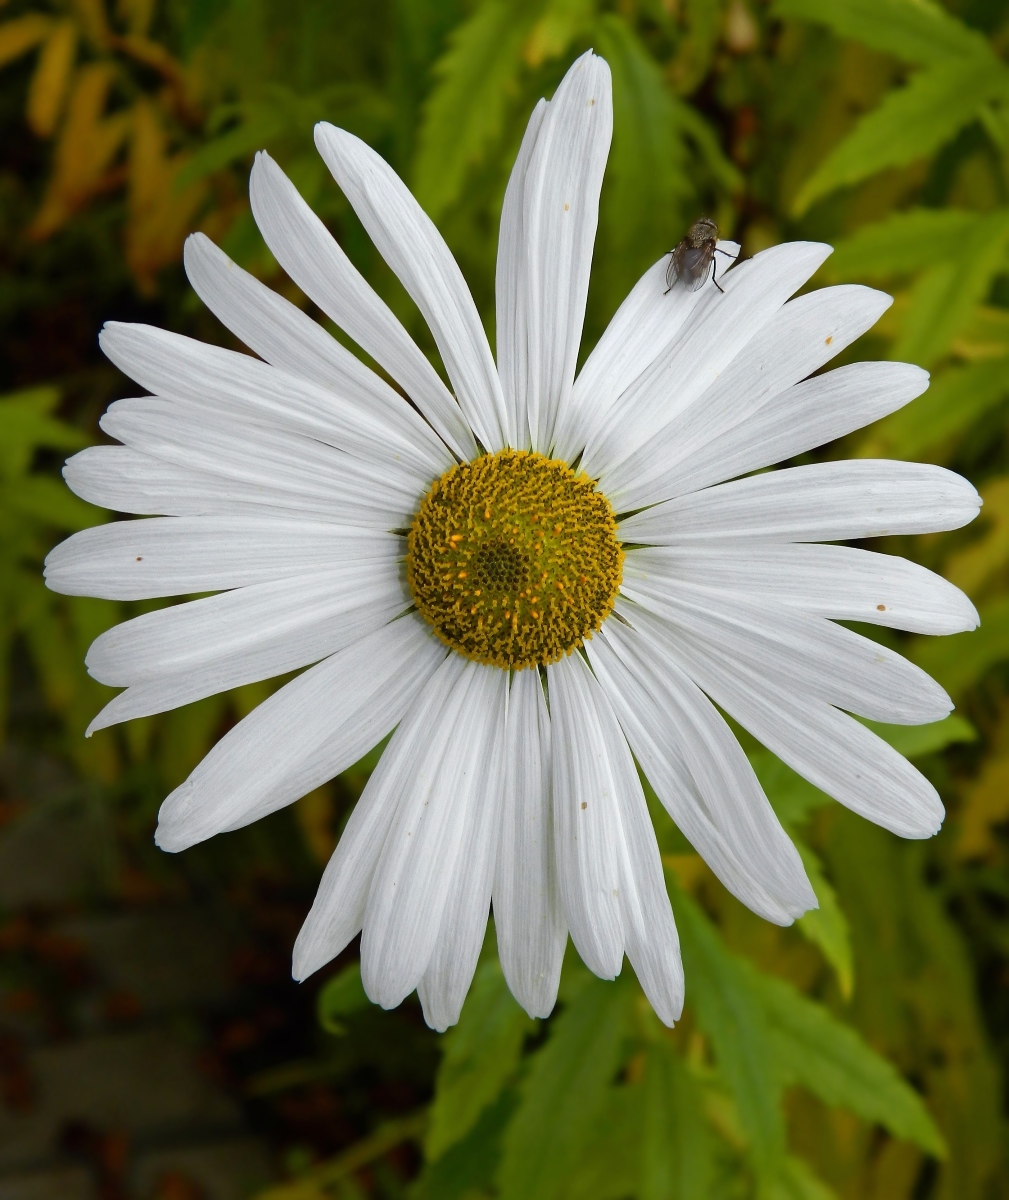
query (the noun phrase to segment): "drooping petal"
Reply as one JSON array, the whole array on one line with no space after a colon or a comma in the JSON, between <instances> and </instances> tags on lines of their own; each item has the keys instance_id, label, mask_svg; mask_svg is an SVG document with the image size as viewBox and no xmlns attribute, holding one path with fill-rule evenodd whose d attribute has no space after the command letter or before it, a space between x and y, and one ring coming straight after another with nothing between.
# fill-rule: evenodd
<instances>
[{"instance_id":1,"label":"drooping petal","mask_svg":"<svg viewBox=\"0 0 1009 1200\"><path fill-rule=\"evenodd\" d=\"M675 415L690 407L773 317L793 293L814 273L830 252L830 247L817 243L794 242L769 248L735 267L725 275L724 294L712 287L702 288L699 299L677 337L627 389L591 433L583 460L584 469L597 479L651 439Z\"/></svg>"},{"instance_id":2,"label":"drooping petal","mask_svg":"<svg viewBox=\"0 0 1009 1200\"><path fill-rule=\"evenodd\" d=\"M766 679L712 641L702 645L687 639L678 629L633 605L620 604L617 611L651 638L664 642L687 673L717 704L799 774L855 812L905 838L925 838L936 834L945 811L933 786L907 760L858 721L821 700L798 695L775 682Z\"/></svg>"},{"instance_id":3,"label":"drooping petal","mask_svg":"<svg viewBox=\"0 0 1009 1200\"><path fill-rule=\"evenodd\" d=\"M176 852L224 831L240 828L286 805L352 765L393 728L429 680L446 653L420 618L410 615L393 622L300 675L252 711L213 748L185 782L164 801L159 814L157 842L164 849Z\"/></svg>"},{"instance_id":4,"label":"drooping petal","mask_svg":"<svg viewBox=\"0 0 1009 1200\"><path fill-rule=\"evenodd\" d=\"M462 411L430 363L386 304L380 299L281 169L265 152L257 154L250 179L250 198L254 217L266 242L282 267L303 292L397 381L446 443L462 458L472 458L477 448Z\"/></svg>"},{"instance_id":5,"label":"drooping petal","mask_svg":"<svg viewBox=\"0 0 1009 1200\"><path fill-rule=\"evenodd\" d=\"M621 395L670 345L701 296L701 292L681 287L669 288L665 282L669 258L667 253L646 271L622 303L576 377L569 400L558 413L554 451L559 456L573 461ZM740 244L730 241L718 241L718 263L730 265L740 252ZM719 277L726 267L720 264Z\"/></svg>"},{"instance_id":6,"label":"drooping petal","mask_svg":"<svg viewBox=\"0 0 1009 1200\"><path fill-rule=\"evenodd\" d=\"M672 411L659 429L623 461L605 472L600 484L619 510L626 511L669 498L674 492L678 466L729 429L768 404L777 395L809 376L873 325L893 301L888 295L862 286L842 286L818 290L784 304L691 406L678 407L675 393L670 397Z\"/></svg>"},{"instance_id":7,"label":"drooping petal","mask_svg":"<svg viewBox=\"0 0 1009 1200\"><path fill-rule=\"evenodd\" d=\"M740 664L798 695L819 699L870 719L901 724L929 723L944 718L954 706L942 688L921 669L893 651L833 622L766 601L740 599L679 582L675 587L665 588L624 586L623 593L679 629L683 637L701 645L715 644Z\"/></svg>"},{"instance_id":8,"label":"drooping petal","mask_svg":"<svg viewBox=\"0 0 1009 1200\"><path fill-rule=\"evenodd\" d=\"M667 501L630 516L620 524L620 535L625 542L696 547L708 541L720 546L743 539L764 542L827 541L949 530L961 527L977 516L981 502L974 487L967 480L940 466L887 460L846 460L789 468L726 483Z\"/></svg>"},{"instance_id":9,"label":"drooping petal","mask_svg":"<svg viewBox=\"0 0 1009 1200\"><path fill-rule=\"evenodd\" d=\"M501 329L501 337L512 339L502 350L509 367L517 414L526 414L533 449L546 453L551 449L556 417L569 400L581 338L602 180L612 134L612 103L610 73L605 61L587 51L568 71L548 105L532 117L538 126L522 166L521 192L517 179L503 221L501 252L510 254L508 269L518 301L513 322ZM517 237L504 238L505 221Z\"/></svg>"},{"instance_id":10,"label":"drooping petal","mask_svg":"<svg viewBox=\"0 0 1009 1200\"><path fill-rule=\"evenodd\" d=\"M350 560L391 559L403 554L403 540L393 535L317 521L261 516L171 517L115 522L82 530L55 547L46 558L45 583L54 591L112 599L142 599L240 587L308 573Z\"/></svg>"},{"instance_id":11,"label":"drooping petal","mask_svg":"<svg viewBox=\"0 0 1009 1200\"><path fill-rule=\"evenodd\" d=\"M740 745L718 712L663 647L618 622L611 622L587 644L588 656L614 707L636 757L670 816L730 891L761 916L784 926L817 904L796 849L778 821Z\"/></svg>"},{"instance_id":12,"label":"drooping petal","mask_svg":"<svg viewBox=\"0 0 1009 1200\"><path fill-rule=\"evenodd\" d=\"M206 305L231 332L268 363L342 396L358 397L381 417L384 426L423 448L429 453L433 475L451 467L452 457L429 425L391 387L301 310L238 266L206 236L196 232L185 242L184 259L188 280Z\"/></svg>"},{"instance_id":13,"label":"drooping petal","mask_svg":"<svg viewBox=\"0 0 1009 1200\"><path fill-rule=\"evenodd\" d=\"M666 446L668 468L662 489L671 499L786 460L853 432L908 404L928 388L929 373L911 364L881 361L849 364L787 388L740 422L684 457L677 448Z\"/></svg>"},{"instance_id":14,"label":"drooping petal","mask_svg":"<svg viewBox=\"0 0 1009 1200\"><path fill-rule=\"evenodd\" d=\"M504 771L502 821L493 902L499 956L507 984L519 1002L532 1017L548 1017L555 1004L567 934L560 903L551 806L551 728L539 672L529 669L514 674L509 696Z\"/></svg>"},{"instance_id":15,"label":"drooping petal","mask_svg":"<svg viewBox=\"0 0 1009 1200\"><path fill-rule=\"evenodd\" d=\"M472 662L450 653L426 692L407 716L381 761L390 760L388 768L369 782L382 796L396 796L395 811L371 884L364 916L361 949L362 979L369 998L384 1007L395 1007L419 984L432 959L468 841L467 837L474 808L488 802L487 766L492 760L504 671Z\"/></svg>"},{"instance_id":16,"label":"drooping petal","mask_svg":"<svg viewBox=\"0 0 1009 1200\"><path fill-rule=\"evenodd\" d=\"M462 847L431 959L417 987L427 1025L440 1032L457 1022L476 969L485 936L490 907L501 824L501 807L505 766L508 686L507 672L488 668L489 678L489 728L484 760L478 763L482 780L473 790L467 811L463 815L466 826Z\"/></svg>"},{"instance_id":17,"label":"drooping petal","mask_svg":"<svg viewBox=\"0 0 1009 1200\"><path fill-rule=\"evenodd\" d=\"M970 599L950 582L917 564L898 557L843 546L814 544L754 545L743 544L721 549L666 547L643 547L626 552L623 577L630 587L661 597L681 584L706 589L715 608L721 599L756 600L826 618L866 622L927 634L949 634L974 629L980 620Z\"/></svg>"},{"instance_id":18,"label":"drooping petal","mask_svg":"<svg viewBox=\"0 0 1009 1200\"><path fill-rule=\"evenodd\" d=\"M464 415L485 448L495 452L507 443L507 421L499 379L484 329L464 277L439 231L392 168L367 144L346 131L323 122L314 128L317 148L373 242L420 309L436 341Z\"/></svg>"}]
</instances>

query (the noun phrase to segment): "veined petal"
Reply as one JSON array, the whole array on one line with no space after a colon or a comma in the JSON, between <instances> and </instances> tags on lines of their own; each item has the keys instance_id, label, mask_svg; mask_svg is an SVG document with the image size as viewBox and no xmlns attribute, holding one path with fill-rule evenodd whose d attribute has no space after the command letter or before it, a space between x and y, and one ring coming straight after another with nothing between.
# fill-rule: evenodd
<instances>
[{"instance_id":1,"label":"veined petal","mask_svg":"<svg viewBox=\"0 0 1009 1200\"><path fill-rule=\"evenodd\" d=\"M572 461L593 436L623 392L668 348L701 297L701 292L682 287L669 288L665 282L670 254L666 254L646 271L622 303L575 379L569 402L558 415L554 453ZM730 241L718 241L719 278L740 254L740 244Z\"/></svg>"},{"instance_id":2,"label":"veined petal","mask_svg":"<svg viewBox=\"0 0 1009 1200\"><path fill-rule=\"evenodd\" d=\"M188 280L207 306L229 330L265 361L291 375L298 376L340 396L352 396L379 414L384 425L428 455L432 475L438 475L452 465L453 458L435 432L390 386L297 307L238 266L206 236L199 232L186 239L184 259Z\"/></svg>"},{"instance_id":3,"label":"veined petal","mask_svg":"<svg viewBox=\"0 0 1009 1200\"><path fill-rule=\"evenodd\" d=\"M446 653L419 617L407 616L393 622L300 675L252 711L213 748L186 781L167 798L160 809L157 842L164 849L177 852L225 830L237 829L286 805L351 766L394 727L430 679Z\"/></svg>"},{"instance_id":4,"label":"veined petal","mask_svg":"<svg viewBox=\"0 0 1009 1200\"><path fill-rule=\"evenodd\" d=\"M739 599L681 582L672 587L624 586L624 594L677 628L682 636L700 645L714 644L753 671L800 696L814 697L870 719L901 724L927 723L945 718L954 706L942 688L921 669L893 651L835 623L766 601Z\"/></svg>"},{"instance_id":5,"label":"veined petal","mask_svg":"<svg viewBox=\"0 0 1009 1200\"><path fill-rule=\"evenodd\" d=\"M483 327L468 287L455 260L433 222L426 215L403 182L382 157L354 135L322 121L314 129L317 148L374 243L420 309L436 341L464 415L485 448L494 452L507 444L507 420L499 379Z\"/></svg>"},{"instance_id":6,"label":"veined petal","mask_svg":"<svg viewBox=\"0 0 1009 1200\"><path fill-rule=\"evenodd\" d=\"M440 1032L457 1022L475 972L485 935L489 914L501 820L501 806L505 765L508 682L507 672L485 667L490 675L487 700L489 726L484 759L477 765L483 776L473 788L467 811L462 815L466 825L464 840L431 959L417 987L427 1025Z\"/></svg>"},{"instance_id":7,"label":"veined petal","mask_svg":"<svg viewBox=\"0 0 1009 1200\"><path fill-rule=\"evenodd\" d=\"M788 459L853 432L908 404L928 388L929 373L911 364L881 361L849 364L797 384L776 395L747 417L684 458L674 446L666 445L668 469L664 477L663 490L671 499Z\"/></svg>"},{"instance_id":8,"label":"veined petal","mask_svg":"<svg viewBox=\"0 0 1009 1200\"><path fill-rule=\"evenodd\" d=\"M250 179L250 198L254 216L265 241L283 268L302 291L399 383L440 436L462 459L472 458L477 451L473 436L455 399L394 314L369 285L277 164L264 152L257 154Z\"/></svg>"},{"instance_id":9,"label":"veined petal","mask_svg":"<svg viewBox=\"0 0 1009 1200\"><path fill-rule=\"evenodd\" d=\"M818 904L796 849L778 821L742 749L723 719L662 645L613 620L586 645L591 662L614 707L636 757L670 816L730 891L761 916L784 926Z\"/></svg>"},{"instance_id":10,"label":"veined petal","mask_svg":"<svg viewBox=\"0 0 1009 1200\"><path fill-rule=\"evenodd\" d=\"M813 544L740 545L719 549L668 547L643 547L626 552L623 578L629 586L660 597L684 583L709 593L716 609L721 599L765 602L822 617L871 623L928 634L948 634L974 629L980 620L968 596L943 578L904 558L842 546Z\"/></svg>"},{"instance_id":11,"label":"veined petal","mask_svg":"<svg viewBox=\"0 0 1009 1200\"><path fill-rule=\"evenodd\" d=\"M686 640L677 629L632 605L619 605L618 610L631 623L657 640L663 640L691 678L721 707L795 771L853 811L905 838L926 838L937 832L945 814L935 788L904 758L862 724L824 702L794 695L787 689L765 679L713 643L699 644Z\"/></svg>"},{"instance_id":12,"label":"veined petal","mask_svg":"<svg viewBox=\"0 0 1009 1200\"><path fill-rule=\"evenodd\" d=\"M817 270L832 249L819 243L793 242L771 248L736 266L725 275L724 294L715 288L704 288L678 336L624 392L587 444L582 466L597 479L655 435L672 417L687 410L722 374L737 355L757 335L794 292Z\"/></svg>"},{"instance_id":13,"label":"veined petal","mask_svg":"<svg viewBox=\"0 0 1009 1200\"><path fill-rule=\"evenodd\" d=\"M555 1004L567 934L560 901L554 843L551 792L550 720L538 671L530 669L514 673L508 703L501 830L493 902L499 956L508 987L532 1017L548 1017Z\"/></svg>"},{"instance_id":14,"label":"veined petal","mask_svg":"<svg viewBox=\"0 0 1009 1200\"><path fill-rule=\"evenodd\" d=\"M496 304L497 362L509 427L509 444L518 449L529 449L531 445L527 400L531 375L528 336L530 278L526 261L527 227L524 202L524 186L531 156L548 103L542 98L533 110L506 188L502 209L496 265Z\"/></svg>"},{"instance_id":15,"label":"veined petal","mask_svg":"<svg viewBox=\"0 0 1009 1200\"><path fill-rule=\"evenodd\" d=\"M620 523L620 535L625 542L688 546L708 541L721 545L745 539L764 542L828 541L947 530L961 527L975 518L982 504L974 487L966 480L941 466L885 460L847 460L789 468L723 484L658 504L631 516Z\"/></svg>"},{"instance_id":16,"label":"veined petal","mask_svg":"<svg viewBox=\"0 0 1009 1200\"><path fill-rule=\"evenodd\" d=\"M473 808L488 802L486 768L492 759L496 721L500 719L500 700L504 672L450 654L406 719L382 759L390 759L388 769L370 781L362 802L373 785L379 794L397 796L395 811L371 884L364 917L361 950L362 977L367 995L384 1007L395 1007L418 985L432 959L466 846Z\"/></svg>"},{"instance_id":17,"label":"veined petal","mask_svg":"<svg viewBox=\"0 0 1009 1200\"><path fill-rule=\"evenodd\" d=\"M226 517L171 517L115 522L82 530L55 547L46 558L45 581L53 591L112 599L138 599L228 589L294 576L353 560L395 559L403 554L403 540L392 535L315 521L253 516Z\"/></svg>"},{"instance_id":18,"label":"veined petal","mask_svg":"<svg viewBox=\"0 0 1009 1200\"><path fill-rule=\"evenodd\" d=\"M612 134L612 103L610 73L605 61L588 52L571 66L547 107L532 119L539 124L522 165L523 177L513 190L512 202L522 213L503 212L502 221L518 227L519 239L508 247L516 291L522 298L514 324L503 326L502 337L512 339L504 354L514 368L511 377L518 414L526 413L533 450L550 452L557 415L569 401L581 338L602 181Z\"/></svg>"},{"instance_id":19,"label":"veined petal","mask_svg":"<svg viewBox=\"0 0 1009 1200\"><path fill-rule=\"evenodd\" d=\"M679 466L709 443L769 403L777 395L813 373L873 325L893 301L887 294L859 286L842 286L818 290L784 304L720 375L687 409L678 409L650 439L605 474L599 483L620 510L626 511L669 498L674 492ZM670 398L676 404L675 391Z\"/></svg>"}]
</instances>

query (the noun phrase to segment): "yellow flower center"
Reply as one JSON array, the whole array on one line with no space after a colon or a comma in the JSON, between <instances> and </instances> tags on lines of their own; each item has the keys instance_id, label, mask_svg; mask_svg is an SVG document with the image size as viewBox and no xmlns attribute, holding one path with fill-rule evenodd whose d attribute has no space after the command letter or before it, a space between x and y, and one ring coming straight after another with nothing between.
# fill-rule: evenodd
<instances>
[{"instance_id":1,"label":"yellow flower center","mask_svg":"<svg viewBox=\"0 0 1009 1200\"><path fill-rule=\"evenodd\" d=\"M507 449L454 466L437 479L423 499L409 530L407 562L408 581L414 604L445 644L471 660L516 670L558 661L598 630L611 611L622 579L623 556L612 506L587 475L575 473L565 462L534 453Z\"/></svg>"}]
</instances>

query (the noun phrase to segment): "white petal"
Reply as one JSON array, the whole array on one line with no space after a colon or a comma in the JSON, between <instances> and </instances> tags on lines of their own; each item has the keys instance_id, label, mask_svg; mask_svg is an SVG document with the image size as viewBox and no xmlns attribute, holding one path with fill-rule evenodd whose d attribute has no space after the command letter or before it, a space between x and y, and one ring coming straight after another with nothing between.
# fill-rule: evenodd
<instances>
[{"instance_id":1,"label":"white petal","mask_svg":"<svg viewBox=\"0 0 1009 1200\"><path fill-rule=\"evenodd\" d=\"M645 443L675 415L686 410L714 383L741 350L761 331L790 296L813 274L831 251L823 244L795 242L769 248L735 267L725 275L724 294L713 288L702 288L699 299L675 340L622 395L587 445L583 462L585 471L597 478Z\"/></svg>"},{"instance_id":2,"label":"white petal","mask_svg":"<svg viewBox=\"0 0 1009 1200\"><path fill-rule=\"evenodd\" d=\"M871 623L927 634L949 634L974 629L980 621L970 598L940 576L903 558L843 546L810 544L742 545L717 549L665 547L645 547L628 551L624 560L624 580L630 585L660 596L683 582L735 599L765 601L822 617Z\"/></svg>"},{"instance_id":3,"label":"white petal","mask_svg":"<svg viewBox=\"0 0 1009 1200\"><path fill-rule=\"evenodd\" d=\"M763 542L827 541L947 530L962 527L977 515L981 502L974 487L965 479L939 466L886 460L847 460L789 468L719 485L659 504L626 518L619 527L623 541L688 546L710 541L720 544L746 539Z\"/></svg>"},{"instance_id":4,"label":"white petal","mask_svg":"<svg viewBox=\"0 0 1009 1200\"><path fill-rule=\"evenodd\" d=\"M647 270L625 299L585 362L574 383L569 402L558 415L555 454L572 461L591 438L621 394L666 350L701 297L702 292L680 287L669 288L665 282L670 255L666 254ZM719 263L730 265L740 252L740 244L729 241L718 241ZM719 278L726 268L720 265Z\"/></svg>"},{"instance_id":5,"label":"white petal","mask_svg":"<svg viewBox=\"0 0 1009 1200\"><path fill-rule=\"evenodd\" d=\"M102 430L131 448L179 466L234 480L240 486L256 486L312 501L334 521L398 528L408 525L427 481L415 474L367 462L303 435L267 428L229 414L219 414L198 404L152 397L116 400L100 420Z\"/></svg>"},{"instance_id":6,"label":"white petal","mask_svg":"<svg viewBox=\"0 0 1009 1200\"><path fill-rule=\"evenodd\" d=\"M462 815L467 829L431 959L417 987L427 1025L440 1032L457 1022L476 969L487 928L500 828L503 778L505 769L508 673L500 669L485 668L490 674L488 703L494 714L489 714L490 740L485 743L486 759L478 765L483 777L471 791L469 809Z\"/></svg>"},{"instance_id":7,"label":"white petal","mask_svg":"<svg viewBox=\"0 0 1009 1200\"><path fill-rule=\"evenodd\" d=\"M804 381L781 392L749 416L685 457L677 448L666 446L668 468L665 486L669 497L680 496L788 459L853 432L906 405L928 388L929 373L911 364L881 361L853 363Z\"/></svg>"},{"instance_id":8,"label":"white petal","mask_svg":"<svg viewBox=\"0 0 1009 1200\"><path fill-rule=\"evenodd\" d=\"M237 829L288 804L352 765L395 726L446 654L419 617L408 616L395 621L300 675L256 708L217 743L186 781L167 798L160 809L157 842L163 849L176 852L225 830Z\"/></svg>"},{"instance_id":9,"label":"white petal","mask_svg":"<svg viewBox=\"0 0 1009 1200\"><path fill-rule=\"evenodd\" d=\"M856 720L821 701L800 696L763 678L712 642L702 646L683 637L676 629L631 605L619 605L617 611L649 637L664 641L687 672L708 695L768 748L801 775L852 810L899 835L911 838L931 837L940 827L945 810L934 788L908 761Z\"/></svg>"},{"instance_id":10,"label":"white petal","mask_svg":"<svg viewBox=\"0 0 1009 1200\"><path fill-rule=\"evenodd\" d=\"M126 374L157 395L177 400L189 400L220 415L229 415L276 430L303 434L382 466L388 473L426 488L432 476L431 456L383 426L380 416L357 398L340 397L247 355L216 347L150 326L107 322L99 338L103 352Z\"/></svg>"},{"instance_id":11,"label":"white petal","mask_svg":"<svg viewBox=\"0 0 1009 1200\"><path fill-rule=\"evenodd\" d=\"M435 433L393 389L301 310L238 266L203 234L196 232L186 240L184 255L186 273L195 291L226 327L264 360L290 374L301 377L337 395L357 397L379 415L384 426L423 450L429 457L432 474L438 475L452 465L452 457Z\"/></svg>"},{"instance_id":12,"label":"white petal","mask_svg":"<svg viewBox=\"0 0 1009 1200\"><path fill-rule=\"evenodd\" d=\"M624 594L670 623L691 643L716 646L735 661L801 697L814 697L870 719L901 724L927 723L944 718L954 706L942 688L918 667L891 650L833 622L766 601L746 600L680 582L674 586L657 588L651 583L623 587Z\"/></svg>"},{"instance_id":13,"label":"white petal","mask_svg":"<svg viewBox=\"0 0 1009 1200\"><path fill-rule=\"evenodd\" d=\"M321 522L270 517L171 517L115 522L82 530L55 547L46 558L45 581L53 591L113 599L138 599L234 588L299 575L353 560L388 560L403 555L403 540L392 535Z\"/></svg>"},{"instance_id":14,"label":"white petal","mask_svg":"<svg viewBox=\"0 0 1009 1200\"><path fill-rule=\"evenodd\" d=\"M462 273L440 233L393 169L367 144L346 131L324 122L315 125L315 139L317 148L380 253L420 309L436 341L464 415L485 448L495 452L507 443L507 421L499 379L483 326Z\"/></svg>"},{"instance_id":15,"label":"white petal","mask_svg":"<svg viewBox=\"0 0 1009 1200\"><path fill-rule=\"evenodd\" d=\"M662 644L651 641L619 622L611 621L587 646L588 656L614 707L636 757L670 816L730 891L760 915L782 926L818 904L796 849L781 826L735 736L710 702L682 671Z\"/></svg>"},{"instance_id":16,"label":"white petal","mask_svg":"<svg viewBox=\"0 0 1009 1200\"><path fill-rule=\"evenodd\" d=\"M777 395L809 376L872 326L893 301L888 295L862 286L842 286L818 290L785 304L689 408L678 408L662 426L622 462L607 471L599 482L619 510L628 511L672 496L680 465L716 438L765 406Z\"/></svg>"},{"instance_id":17,"label":"white petal","mask_svg":"<svg viewBox=\"0 0 1009 1200\"><path fill-rule=\"evenodd\" d=\"M548 668L554 765L554 810L560 884L565 914L577 949L589 967L604 978L616 976L625 950L657 1015L670 1026L678 1018L683 1002L683 979L678 940L666 889L657 843L633 759L608 699L580 655L575 653Z\"/></svg>"},{"instance_id":18,"label":"white petal","mask_svg":"<svg viewBox=\"0 0 1009 1200\"><path fill-rule=\"evenodd\" d=\"M551 797L550 721L538 671L529 669L514 673L509 697L502 822L493 902L499 957L510 991L532 1017L547 1017L555 1004L567 934L560 903L554 845Z\"/></svg>"},{"instance_id":19,"label":"white petal","mask_svg":"<svg viewBox=\"0 0 1009 1200\"><path fill-rule=\"evenodd\" d=\"M569 400L581 338L602 180L612 134L612 99L610 73L607 63L588 51L571 66L542 115L521 181L521 194L513 198L521 205L520 240L509 250L522 301L519 319L511 330L505 329L521 349L506 349L506 358L519 358L525 370L513 377L517 412L526 412L533 450L550 451L556 416Z\"/></svg>"},{"instance_id":20,"label":"white petal","mask_svg":"<svg viewBox=\"0 0 1009 1200\"><path fill-rule=\"evenodd\" d=\"M533 110L506 188L502 209L496 265L496 319L498 368L509 425L509 444L518 449L529 449L531 442L526 401L530 375L528 334L529 280L525 255L528 235L524 205L524 186L530 158L548 104L542 98Z\"/></svg>"},{"instance_id":21,"label":"white petal","mask_svg":"<svg viewBox=\"0 0 1009 1200\"><path fill-rule=\"evenodd\" d=\"M463 459L473 458L476 445L457 402L399 321L362 276L276 163L264 152L257 154L250 179L250 200L257 225L277 260L302 291L397 381L447 444Z\"/></svg>"},{"instance_id":22,"label":"white petal","mask_svg":"<svg viewBox=\"0 0 1009 1200\"><path fill-rule=\"evenodd\" d=\"M447 906L454 891L474 807L488 802L486 768L492 757L496 723L500 721L499 700L504 672L450 654L422 697L407 716L385 756L390 758L389 770L377 782L376 791L397 796L396 811L369 889L361 945L362 978L368 997L385 1008L396 1006L417 986L432 959Z\"/></svg>"}]
</instances>

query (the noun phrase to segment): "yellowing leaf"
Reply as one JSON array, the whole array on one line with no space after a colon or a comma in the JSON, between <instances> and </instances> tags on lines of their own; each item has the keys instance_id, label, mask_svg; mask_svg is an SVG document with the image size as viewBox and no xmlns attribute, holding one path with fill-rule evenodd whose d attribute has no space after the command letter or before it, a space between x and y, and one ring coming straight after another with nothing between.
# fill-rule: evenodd
<instances>
[{"instance_id":1,"label":"yellowing leaf","mask_svg":"<svg viewBox=\"0 0 1009 1200\"><path fill-rule=\"evenodd\" d=\"M852 995L854 983L854 963L849 926L834 889L826 877L820 858L799 838L792 834L793 840L801 856L807 875L819 902L819 908L810 910L797 920L795 928L818 947L834 971L842 995L847 1001Z\"/></svg>"},{"instance_id":2,"label":"yellowing leaf","mask_svg":"<svg viewBox=\"0 0 1009 1200\"><path fill-rule=\"evenodd\" d=\"M74 62L78 32L73 21L66 20L58 23L45 42L29 87L27 102L27 120L31 129L40 137L49 137L54 131L61 112L68 87Z\"/></svg>"},{"instance_id":3,"label":"yellowing leaf","mask_svg":"<svg viewBox=\"0 0 1009 1200\"><path fill-rule=\"evenodd\" d=\"M132 34L145 35L149 28L153 17L155 4L153 0L117 0L117 11L126 21Z\"/></svg>"},{"instance_id":4,"label":"yellowing leaf","mask_svg":"<svg viewBox=\"0 0 1009 1200\"><path fill-rule=\"evenodd\" d=\"M577 35L582 32L594 14L595 5L593 0L551 0L543 14L533 27L523 49L523 57L528 65L535 68L547 61L564 53Z\"/></svg>"},{"instance_id":5,"label":"yellowing leaf","mask_svg":"<svg viewBox=\"0 0 1009 1200\"><path fill-rule=\"evenodd\" d=\"M336 843L333 827L333 808L330 794L323 786L306 794L294 806L293 811L307 849L317 863L324 865L328 862Z\"/></svg>"},{"instance_id":6,"label":"yellowing leaf","mask_svg":"<svg viewBox=\"0 0 1009 1200\"><path fill-rule=\"evenodd\" d=\"M44 40L52 27L53 23L51 19L39 14L30 14L10 21L0 26L0 67L15 60Z\"/></svg>"},{"instance_id":7,"label":"yellowing leaf","mask_svg":"<svg viewBox=\"0 0 1009 1200\"><path fill-rule=\"evenodd\" d=\"M994 849L992 834L993 827L1009 820L1009 756L988 760L977 780L966 792L963 804L958 814L960 834L954 850L960 859L987 858Z\"/></svg>"}]
</instances>

